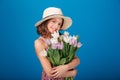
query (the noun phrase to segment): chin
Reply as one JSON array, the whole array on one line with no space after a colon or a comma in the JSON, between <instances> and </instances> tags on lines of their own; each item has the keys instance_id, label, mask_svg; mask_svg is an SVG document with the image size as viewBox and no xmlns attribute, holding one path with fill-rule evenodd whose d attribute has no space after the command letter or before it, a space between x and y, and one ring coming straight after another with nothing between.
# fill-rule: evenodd
<instances>
[{"instance_id":1,"label":"chin","mask_svg":"<svg viewBox=\"0 0 120 80\"><path fill-rule=\"evenodd\" d=\"M54 32L51 32L52 35Z\"/></svg>"},{"instance_id":2,"label":"chin","mask_svg":"<svg viewBox=\"0 0 120 80\"><path fill-rule=\"evenodd\" d=\"M49 32L52 33L54 33L54 31Z\"/></svg>"},{"instance_id":3,"label":"chin","mask_svg":"<svg viewBox=\"0 0 120 80\"><path fill-rule=\"evenodd\" d=\"M51 35L53 32L54 31L50 31Z\"/></svg>"}]
</instances>

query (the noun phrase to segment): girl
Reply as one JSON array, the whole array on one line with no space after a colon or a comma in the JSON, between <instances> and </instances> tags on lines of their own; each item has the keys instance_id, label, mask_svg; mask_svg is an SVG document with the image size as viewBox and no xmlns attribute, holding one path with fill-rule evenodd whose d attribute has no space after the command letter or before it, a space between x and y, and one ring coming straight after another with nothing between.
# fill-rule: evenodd
<instances>
[{"instance_id":1,"label":"girl","mask_svg":"<svg viewBox=\"0 0 120 80\"><path fill-rule=\"evenodd\" d=\"M43 13L43 17L42 20L38 21L35 25L37 29L37 33L41 35L38 39L35 40L35 48L37 56L40 61L43 68L42 76L42 80L52 80L56 79L59 80L63 80L65 76L66 77L75 77L76 73L77 75L77 69L76 71L75 67L80 64L80 61L78 57L76 55L74 58L71 62L65 65L61 65L56 67L52 67L48 59L47 60L46 52L47 54L46 50L48 47L47 42L46 44L46 40L51 38L51 34L55 32L55 31L64 30L71 26L72 22L71 18L64 16L63 15L63 14L60 8L52 7L48 7L50 8L46 8Z\"/></svg>"}]
</instances>

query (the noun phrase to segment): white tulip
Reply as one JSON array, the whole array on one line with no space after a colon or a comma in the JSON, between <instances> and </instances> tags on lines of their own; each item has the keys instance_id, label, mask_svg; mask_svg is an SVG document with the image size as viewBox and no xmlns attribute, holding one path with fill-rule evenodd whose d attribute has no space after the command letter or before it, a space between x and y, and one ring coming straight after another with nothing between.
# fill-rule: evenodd
<instances>
[{"instance_id":1,"label":"white tulip","mask_svg":"<svg viewBox=\"0 0 120 80\"><path fill-rule=\"evenodd\" d=\"M50 40L52 44L54 43L58 43L58 39L54 38L51 38Z\"/></svg>"},{"instance_id":2,"label":"white tulip","mask_svg":"<svg viewBox=\"0 0 120 80\"><path fill-rule=\"evenodd\" d=\"M59 36L59 32L58 31L54 32L53 34L51 34L53 38L56 38L56 40Z\"/></svg>"},{"instance_id":3,"label":"white tulip","mask_svg":"<svg viewBox=\"0 0 120 80\"><path fill-rule=\"evenodd\" d=\"M69 32L65 31L64 34L65 36L69 36Z\"/></svg>"},{"instance_id":4,"label":"white tulip","mask_svg":"<svg viewBox=\"0 0 120 80\"><path fill-rule=\"evenodd\" d=\"M69 37L67 36L63 36L63 40L67 43L69 42Z\"/></svg>"},{"instance_id":5,"label":"white tulip","mask_svg":"<svg viewBox=\"0 0 120 80\"><path fill-rule=\"evenodd\" d=\"M72 37L74 38L72 39L77 40L77 37L75 36Z\"/></svg>"},{"instance_id":6,"label":"white tulip","mask_svg":"<svg viewBox=\"0 0 120 80\"><path fill-rule=\"evenodd\" d=\"M44 48L40 53L40 56L45 56L43 57L47 56L47 52Z\"/></svg>"}]
</instances>

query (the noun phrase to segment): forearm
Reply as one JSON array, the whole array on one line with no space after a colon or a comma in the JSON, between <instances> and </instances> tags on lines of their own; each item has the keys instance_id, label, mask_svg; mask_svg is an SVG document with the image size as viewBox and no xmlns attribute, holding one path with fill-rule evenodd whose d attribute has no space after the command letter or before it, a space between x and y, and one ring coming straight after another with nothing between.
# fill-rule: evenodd
<instances>
[{"instance_id":1,"label":"forearm","mask_svg":"<svg viewBox=\"0 0 120 80\"><path fill-rule=\"evenodd\" d=\"M70 63L66 64L66 66L68 70L73 69L80 64L80 61L78 57L76 55L74 58Z\"/></svg>"},{"instance_id":2,"label":"forearm","mask_svg":"<svg viewBox=\"0 0 120 80\"><path fill-rule=\"evenodd\" d=\"M73 69L73 70L68 71L63 75L61 76L64 77L75 77L77 73L77 70Z\"/></svg>"}]
</instances>

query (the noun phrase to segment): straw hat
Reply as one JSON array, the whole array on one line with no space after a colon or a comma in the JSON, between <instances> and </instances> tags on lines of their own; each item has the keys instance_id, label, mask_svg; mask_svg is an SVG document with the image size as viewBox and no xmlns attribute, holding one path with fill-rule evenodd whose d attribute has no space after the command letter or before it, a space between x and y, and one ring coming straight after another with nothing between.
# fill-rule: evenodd
<instances>
[{"instance_id":1,"label":"straw hat","mask_svg":"<svg viewBox=\"0 0 120 80\"><path fill-rule=\"evenodd\" d=\"M43 13L42 20L38 21L35 25L37 27L43 23L45 21L52 18L59 17L64 19L64 21L63 25L61 29L64 30L70 27L72 23L72 19L70 17L64 16L63 15L63 14L60 8L53 7L49 7L45 9Z\"/></svg>"}]
</instances>

